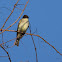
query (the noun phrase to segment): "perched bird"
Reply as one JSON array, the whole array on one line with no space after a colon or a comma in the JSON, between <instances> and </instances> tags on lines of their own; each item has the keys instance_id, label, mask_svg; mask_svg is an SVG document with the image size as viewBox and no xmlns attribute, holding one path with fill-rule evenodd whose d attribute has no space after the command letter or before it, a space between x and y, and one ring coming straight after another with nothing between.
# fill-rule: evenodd
<instances>
[{"instance_id":1,"label":"perched bird","mask_svg":"<svg viewBox=\"0 0 62 62\"><path fill-rule=\"evenodd\" d=\"M29 17L26 15L23 16L23 17L19 22L17 30L17 38L15 42L15 45L19 46L19 42L22 37L23 37L26 32L27 28L28 30L29 24L29 19L28 21Z\"/></svg>"}]
</instances>

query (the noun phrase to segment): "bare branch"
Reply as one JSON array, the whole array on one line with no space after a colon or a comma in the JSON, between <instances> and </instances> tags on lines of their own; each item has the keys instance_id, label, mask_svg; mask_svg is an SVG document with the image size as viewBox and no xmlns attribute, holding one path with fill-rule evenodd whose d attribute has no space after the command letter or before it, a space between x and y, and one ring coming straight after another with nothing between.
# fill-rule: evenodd
<instances>
[{"instance_id":1,"label":"bare branch","mask_svg":"<svg viewBox=\"0 0 62 62\"><path fill-rule=\"evenodd\" d=\"M4 51L5 51L8 56L9 61L11 62L11 60L9 54L4 48L1 44L0 46Z\"/></svg>"},{"instance_id":2,"label":"bare branch","mask_svg":"<svg viewBox=\"0 0 62 62\"><path fill-rule=\"evenodd\" d=\"M61 55L62 55L58 50L57 52L57 49L45 40L45 39L38 35L29 33L24 33L28 35L33 35L38 37L45 41L45 43L46 43L52 47L55 51ZM4 30L7 31L16 32L18 31L12 30Z\"/></svg>"},{"instance_id":3,"label":"bare branch","mask_svg":"<svg viewBox=\"0 0 62 62\"><path fill-rule=\"evenodd\" d=\"M7 30L9 28L17 22L22 15L29 1L30 0L28 0L22 12L16 21L3 31L0 33L0 34ZM2 30L2 29L1 28L1 30Z\"/></svg>"},{"instance_id":4,"label":"bare branch","mask_svg":"<svg viewBox=\"0 0 62 62\"><path fill-rule=\"evenodd\" d=\"M7 21L13 12L19 0L18 0L14 6L14 7L10 14L7 18L1 29L4 27Z\"/></svg>"},{"instance_id":5,"label":"bare branch","mask_svg":"<svg viewBox=\"0 0 62 62\"><path fill-rule=\"evenodd\" d=\"M43 38L40 36L35 34L25 33L25 34L29 35L33 35L38 37L45 41L45 43L46 43L51 46L54 50L62 56L62 55L59 51L58 52L56 48L49 43Z\"/></svg>"}]
</instances>

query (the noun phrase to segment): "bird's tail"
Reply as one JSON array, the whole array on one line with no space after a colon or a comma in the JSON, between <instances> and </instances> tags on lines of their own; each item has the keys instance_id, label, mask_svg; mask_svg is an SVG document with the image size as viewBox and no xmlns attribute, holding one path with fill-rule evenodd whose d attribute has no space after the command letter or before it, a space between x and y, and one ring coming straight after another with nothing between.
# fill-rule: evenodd
<instances>
[{"instance_id":1,"label":"bird's tail","mask_svg":"<svg viewBox=\"0 0 62 62\"><path fill-rule=\"evenodd\" d=\"M17 38L14 44L18 46L19 46L19 40L21 39Z\"/></svg>"}]
</instances>

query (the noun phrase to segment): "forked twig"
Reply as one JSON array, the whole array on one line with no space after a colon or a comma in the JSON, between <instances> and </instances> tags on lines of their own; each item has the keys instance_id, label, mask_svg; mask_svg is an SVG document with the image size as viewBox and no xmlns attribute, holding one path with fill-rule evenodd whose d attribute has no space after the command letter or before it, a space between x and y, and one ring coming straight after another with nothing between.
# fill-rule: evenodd
<instances>
[{"instance_id":1,"label":"forked twig","mask_svg":"<svg viewBox=\"0 0 62 62\"><path fill-rule=\"evenodd\" d=\"M7 18L1 29L4 27L7 21L13 12L19 0L18 0L14 6L14 7L10 14Z\"/></svg>"},{"instance_id":2,"label":"forked twig","mask_svg":"<svg viewBox=\"0 0 62 62\"><path fill-rule=\"evenodd\" d=\"M5 51L8 56L10 62L11 62L11 60L9 54L4 48L1 44L0 46L4 51Z\"/></svg>"}]
</instances>

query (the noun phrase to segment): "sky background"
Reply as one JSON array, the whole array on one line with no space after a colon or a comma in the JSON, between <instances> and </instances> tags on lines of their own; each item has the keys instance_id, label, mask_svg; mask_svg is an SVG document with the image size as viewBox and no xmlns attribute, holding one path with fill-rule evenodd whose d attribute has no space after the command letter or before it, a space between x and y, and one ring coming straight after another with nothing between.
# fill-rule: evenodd
<instances>
[{"instance_id":1,"label":"sky background","mask_svg":"<svg viewBox=\"0 0 62 62\"><path fill-rule=\"evenodd\" d=\"M29 16L29 20L31 27L32 34L33 33L39 35L42 37L52 45L61 53L62 53L62 0L30 0L23 14L19 20L18 20L16 24L15 24L10 28L8 29L11 30L17 30L18 23L19 21L25 14ZM11 48L9 48L5 49L9 52L11 60L13 61L11 62L28 62L26 61L32 62L36 62L36 58L35 51L32 39L31 40L31 36L27 35L23 37L20 41L19 47L15 46L14 46ZM62 56L59 55L52 47L47 44L41 39L35 36L33 36L37 50L37 51L38 62L62 62ZM0 0L0 28L2 27L6 19L9 15L10 14L12 9L13 9L14 5L17 1L18 0ZM22 11L16 8L15 8L14 12L9 19L6 24L4 28L5 29L13 23L14 23L17 18L18 18ZM3 38L4 42L5 42L11 39L16 38L16 33L14 32L4 32L3 34ZM9 62L8 58L6 57L0 57L0 61L3 62ZM0 56L7 56L7 55L0 47ZM8 45L8 47L12 46L14 44L15 40L14 40L10 42L5 45ZM21 0L17 3L20 4L26 4L26 1L28 0ZM23 9L24 7L24 5L17 5L18 8ZM1 45L2 38L1 33L0 36L0 43ZM27 33L30 33L28 28Z\"/></svg>"}]
</instances>

